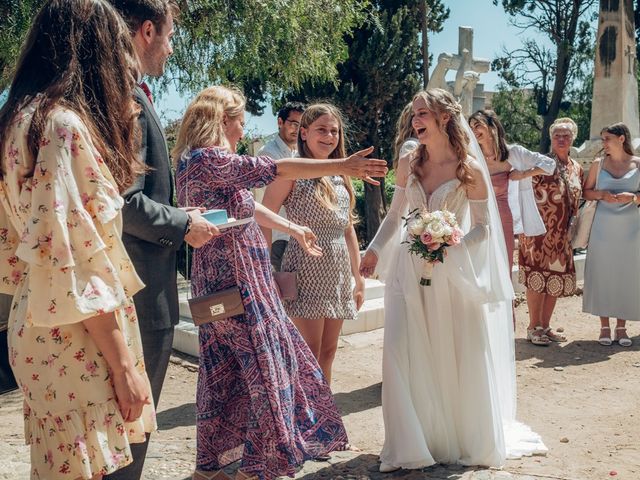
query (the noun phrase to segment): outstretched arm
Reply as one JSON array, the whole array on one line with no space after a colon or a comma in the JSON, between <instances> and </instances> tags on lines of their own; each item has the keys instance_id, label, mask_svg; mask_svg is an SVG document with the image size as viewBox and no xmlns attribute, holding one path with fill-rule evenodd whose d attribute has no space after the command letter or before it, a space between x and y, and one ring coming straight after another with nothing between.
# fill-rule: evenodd
<instances>
[{"instance_id":1,"label":"outstretched arm","mask_svg":"<svg viewBox=\"0 0 640 480\"><path fill-rule=\"evenodd\" d=\"M359 151L346 158L331 159L327 159L320 162L314 159L300 158L292 158L276 160L277 168L277 177L287 179L296 179L317 178L330 175L345 175L360 178L367 182L376 185L380 184L371 177L384 177L387 171L386 161L373 158L367 158L365 157L373 152L373 146L369 148Z\"/></svg>"}]
</instances>

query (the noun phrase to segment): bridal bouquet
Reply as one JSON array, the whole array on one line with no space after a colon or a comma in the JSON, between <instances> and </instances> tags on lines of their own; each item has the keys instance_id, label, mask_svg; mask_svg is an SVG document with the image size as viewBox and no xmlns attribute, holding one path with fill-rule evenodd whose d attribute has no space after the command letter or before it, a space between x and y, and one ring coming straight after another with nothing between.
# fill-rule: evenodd
<instances>
[{"instance_id":1,"label":"bridal bouquet","mask_svg":"<svg viewBox=\"0 0 640 480\"><path fill-rule=\"evenodd\" d=\"M428 287L431 283L431 275L434 263L438 262L443 263L447 247L460 244L464 232L459 227L454 214L446 210L441 210L432 212L415 209L404 218L409 234L409 239L405 243L409 243L409 252L424 259L420 285Z\"/></svg>"}]
</instances>

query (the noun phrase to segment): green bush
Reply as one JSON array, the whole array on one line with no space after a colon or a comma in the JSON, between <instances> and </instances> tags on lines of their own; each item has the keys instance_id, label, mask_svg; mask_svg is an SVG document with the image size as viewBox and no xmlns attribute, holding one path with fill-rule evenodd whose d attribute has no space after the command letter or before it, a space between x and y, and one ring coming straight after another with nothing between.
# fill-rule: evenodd
<instances>
[{"instance_id":1,"label":"green bush","mask_svg":"<svg viewBox=\"0 0 640 480\"><path fill-rule=\"evenodd\" d=\"M366 237L365 197L364 182L360 179L353 178L352 182L356 199L356 213L358 218L358 222L355 226L356 234L361 248L366 248L367 244ZM387 174L384 180L385 199L387 207L390 205L393 195L396 179L394 170L390 170Z\"/></svg>"}]
</instances>

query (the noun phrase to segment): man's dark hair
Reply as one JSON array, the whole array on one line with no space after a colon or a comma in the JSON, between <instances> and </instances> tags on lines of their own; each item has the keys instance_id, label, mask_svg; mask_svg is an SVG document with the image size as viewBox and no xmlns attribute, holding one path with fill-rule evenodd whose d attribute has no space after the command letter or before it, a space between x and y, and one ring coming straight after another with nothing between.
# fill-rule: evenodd
<instances>
[{"instance_id":1,"label":"man's dark hair","mask_svg":"<svg viewBox=\"0 0 640 480\"><path fill-rule=\"evenodd\" d=\"M180 11L174 0L110 0L114 6L125 20L133 36L146 20L151 21L157 30L161 31L169 13L176 17Z\"/></svg>"},{"instance_id":2,"label":"man's dark hair","mask_svg":"<svg viewBox=\"0 0 640 480\"><path fill-rule=\"evenodd\" d=\"M278 111L277 118L280 118L283 122L287 120L289 116L290 112L295 111L295 112L304 113L305 109L306 109L306 105L300 102L288 102Z\"/></svg>"}]
</instances>

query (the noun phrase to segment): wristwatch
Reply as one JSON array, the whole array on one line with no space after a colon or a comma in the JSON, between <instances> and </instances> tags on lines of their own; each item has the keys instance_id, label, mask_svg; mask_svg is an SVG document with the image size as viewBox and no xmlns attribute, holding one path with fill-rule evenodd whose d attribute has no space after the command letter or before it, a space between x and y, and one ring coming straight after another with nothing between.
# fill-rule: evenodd
<instances>
[{"instance_id":1,"label":"wristwatch","mask_svg":"<svg viewBox=\"0 0 640 480\"><path fill-rule=\"evenodd\" d=\"M189 234L192 224L192 218L191 216L187 214L188 217L187 220L184 234L185 236Z\"/></svg>"}]
</instances>

